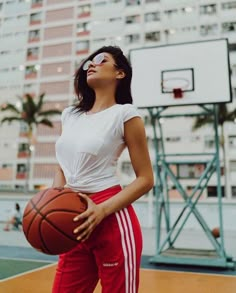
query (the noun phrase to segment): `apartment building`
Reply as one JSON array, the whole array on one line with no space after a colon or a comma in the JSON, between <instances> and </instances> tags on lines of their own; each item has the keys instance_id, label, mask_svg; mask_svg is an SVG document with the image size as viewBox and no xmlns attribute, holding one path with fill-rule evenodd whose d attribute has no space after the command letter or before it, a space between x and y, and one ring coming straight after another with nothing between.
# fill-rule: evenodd
<instances>
[{"instance_id":1,"label":"apartment building","mask_svg":"<svg viewBox=\"0 0 236 293\"><path fill-rule=\"evenodd\" d=\"M0 104L9 101L17 104L17 96L29 93L37 97L40 93L46 93L46 102L45 108L53 108L62 109L74 101L73 84L73 75L80 62L91 52L103 45L119 45L128 56L130 49L218 38L228 38L230 45L230 58L232 77L232 92L236 98L236 1L230 0L114 0L0 0ZM0 126L0 190L9 190L14 189L23 190L26 180L27 152L27 140L25 136L25 125L16 124ZM32 156L30 160L30 172L29 179L30 189L40 189L51 185L56 163L54 145L60 133L60 117L53 119L54 125L53 129L41 126L35 131L35 141L32 147ZM192 133L184 120L180 121L179 131L173 131L173 122L165 121L167 129L165 140L168 149L180 149L184 146L193 149L199 147L200 151L212 149L214 138L208 128ZM236 199L236 136L236 126L232 123L225 127L228 171L231 179L230 188L230 193L226 195L228 201ZM188 178L195 174L201 174L203 165L183 165L179 171L186 179L184 184L190 189L196 181ZM119 171L123 184L127 184L134 176L126 151L119 165ZM144 113L144 120L147 127L148 141L153 162L155 159L152 130L150 126L150 117ZM216 196L216 182L213 177L212 183L202 198L207 199ZM173 198L178 198L178 193L173 189Z\"/></svg>"}]
</instances>

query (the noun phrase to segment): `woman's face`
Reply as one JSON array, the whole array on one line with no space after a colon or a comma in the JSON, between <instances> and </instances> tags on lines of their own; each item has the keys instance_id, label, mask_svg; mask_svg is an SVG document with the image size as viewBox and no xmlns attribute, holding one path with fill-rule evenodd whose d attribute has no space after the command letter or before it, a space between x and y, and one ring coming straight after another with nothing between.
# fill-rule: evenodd
<instances>
[{"instance_id":1,"label":"woman's face","mask_svg":"<svg viewBox=\"0 0 236 293\"><path fill-rule=\"evenodd\" d=\"M97 55L92 60L85 63L84 68L87 72L87 83L91 88L95 88L99 86L109 84L115 82L119 79L120 73L121 71L117 69L115 62L111 54L107 53L104 52Z\"/></svg>"}]
</instances>

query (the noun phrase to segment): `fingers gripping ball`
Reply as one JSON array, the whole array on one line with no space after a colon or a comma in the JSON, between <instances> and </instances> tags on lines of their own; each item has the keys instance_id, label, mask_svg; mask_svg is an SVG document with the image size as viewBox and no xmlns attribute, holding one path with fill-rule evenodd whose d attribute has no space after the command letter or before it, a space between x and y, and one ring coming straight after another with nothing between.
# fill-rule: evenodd
<instances>
[{"instance_id":1,"label":"fingers gripping ball","mask_svg":"<svg viewBox=\"0 0 236 293\"><path fill-rule=\"evenodd\" d=\"M85 211L87 207L85 201L75 192L68 188L49 188L36 194L27 204L23 216L23 230L26 238L31 245L36 249L47 254L56 255L64 253L70 250L78 244L78 240L76 240L76 235L72 232L81 223L73 222L73 218L77 215Z\"/></svg>"}]
</instances>

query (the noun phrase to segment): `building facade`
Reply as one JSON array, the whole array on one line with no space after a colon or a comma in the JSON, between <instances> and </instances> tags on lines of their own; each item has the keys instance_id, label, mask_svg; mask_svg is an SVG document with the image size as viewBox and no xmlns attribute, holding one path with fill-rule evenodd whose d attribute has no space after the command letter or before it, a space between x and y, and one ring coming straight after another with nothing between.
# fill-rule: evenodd
<instances>
[{"instance_id":1,"label":"building facade","mask_svg":"<svg viewBox=\"0 0 236 293\"><path fill-rule=\"evenodd\" d=\"M42 93L46 93L46 101L45 108L56 108L61 110L74 101L73 84L74 72L82 60L91 52L104 45L119 45L128 56L130 49L192 41L207 40L217 38L228 38L229 42L232 89L233 97L236 98L236 1L228 0L118 0L0 0L0 104L6 102L17 103L17 97L29 93L36 97ZM0 190L24 189L26 178L27 154L27 140L25 134L26 130L24 125L13 124L0 126ZM54 128L39 126L34 134L35 138L30 165L30 172L29 177L30 189L38 190L51 185L55 167L57 163L55 157L54 143L60 134L60 117L53 118ZM178 130L173 129L174 122L165 121L166 133L165 138L167 149L183 149L183 146L193 150L197 149L203 152L212 149L214 142L214 138L209 127L203 129L193 133L189 123L180 118ZM229 191L224 197L229 201L236 199L236 127L233 122L225 125L225 140L227 152L227 169L230 180ZM184 181L185 188L191 190L204 167L200 164L173 166ZM119 171L123 184L127 184L134 176L127 152L124 152L119 164ZM144 113L144 119L147 129L148 142L152 159L155 160L155 153L153 149L153 137L149 116ZM216 196L216 177L210 181L208 189L202 196L203 200L210 200ZM173 199L179 199L178 193L173 188L172 195ZM230 107L235 107L234 100Z\"/></svg>"}]
</instances>

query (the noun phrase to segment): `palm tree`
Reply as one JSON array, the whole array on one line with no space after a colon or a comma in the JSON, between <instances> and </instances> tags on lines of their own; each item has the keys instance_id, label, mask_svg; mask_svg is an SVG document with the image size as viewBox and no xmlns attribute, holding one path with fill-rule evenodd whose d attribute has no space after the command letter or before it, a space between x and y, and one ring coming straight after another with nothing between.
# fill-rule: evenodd
<instances>
[{"instance_id":1,"label":"palm tree","mask_svg":"<svg viewBox=\"0 0 236 293\"><path fill-rule=\"evenodd\" d=\"M225 197L228 193L228 178L227 174L228 174L226 158L225 141L224 127L224 123L229 122L234 122L236 118L236 109L230 112L225 103L223 103L219 105L218 125L220 126L220 133L219 142L222 149L223 155L224 170L225 182ZM212 124L213 126L214 117L211 115L205 115L203 116L198 116L195 120L192 129L193 131L198 129L208 124Z\"/></svg>"},{"instance_id":2,"label":"palm tree","mask_svg":"<svg viewBox=\"0 0 236 293\"><path fill-rule=\"evenodd\" d=\"M53 123L48 118L52 116L61 114L61 111L53 109L48 109L50 110L43 111L45 92L39 96L37 103L33 96L29 94L24 95L23 97L19 97L19 107L15 105L10 103L6 103L1 106L0 111L9 111L13 115L4 117L1 121L1 124L8 122L10 124L15 121L18 121L27 125L27 133L26 133L28 141L28 148L27 152L28 154L28 158L26 170L26 181L25 188L27 193L28 187L29 174L31 151L32 136L34 128L41 124L53 128Z\"/></svg>"}]
</instances>

